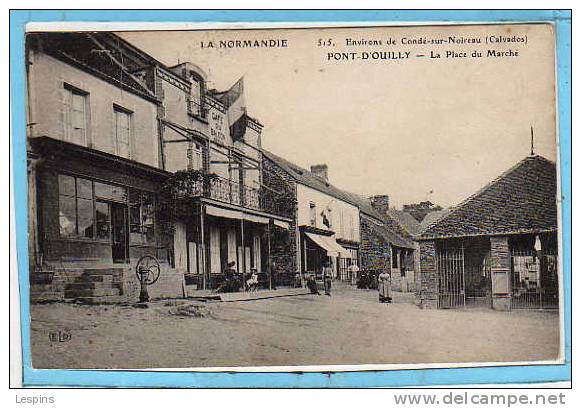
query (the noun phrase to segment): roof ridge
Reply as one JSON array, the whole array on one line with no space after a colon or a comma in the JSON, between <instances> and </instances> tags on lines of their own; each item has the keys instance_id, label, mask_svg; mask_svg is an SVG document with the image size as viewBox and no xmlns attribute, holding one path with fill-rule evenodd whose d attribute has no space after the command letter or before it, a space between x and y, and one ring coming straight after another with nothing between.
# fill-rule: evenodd
<instances>
[{"instance_id":1,"label":"roof ridge","mask_svg":"<svg viewBox=\"0 0 581 408\"><path fill-rule=\"evenodd\" d=\"M545 157L538 155L530 155L525 157L495 178L456 205L454 206L448 207L449 212L441 218L427 227L424 231L422 231L420 236L425 236L436 226L449 218L453 215L461 208L494 186L500 181L510 174L518 169L528 162L534 159L539 159L551 165L555 165L555 163Z\"/></svg>"}]
</instances>

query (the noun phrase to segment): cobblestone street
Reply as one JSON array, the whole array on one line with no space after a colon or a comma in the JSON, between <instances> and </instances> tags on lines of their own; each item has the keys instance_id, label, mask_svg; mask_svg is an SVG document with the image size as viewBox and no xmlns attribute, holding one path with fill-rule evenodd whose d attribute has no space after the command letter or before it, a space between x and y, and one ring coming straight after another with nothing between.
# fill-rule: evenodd
<instances>
[{"instance_id":1,"label":"cobblestone street","mask_svg":"<svg viewBox=\"0 0 581 408\"><path fill-rule=\"evenodd\" d=\"M146 309L115 305L92 306L60 303L32 306L32 343L33 365L39 368L109 368L185 367L337 364L434 363L448 362L543 360L556 358L559 346L558 313L530 311L496 312L483 309L459 310L420 310L412 302L414 296L398 294L393 305L378 304L376 292L343 287L335 290L332 297L307 295L243 302L221 303L205 303L179 300L154 302ZM64 342L55 341L54 333L64 334Z\"/></svg>"}]
</instances>

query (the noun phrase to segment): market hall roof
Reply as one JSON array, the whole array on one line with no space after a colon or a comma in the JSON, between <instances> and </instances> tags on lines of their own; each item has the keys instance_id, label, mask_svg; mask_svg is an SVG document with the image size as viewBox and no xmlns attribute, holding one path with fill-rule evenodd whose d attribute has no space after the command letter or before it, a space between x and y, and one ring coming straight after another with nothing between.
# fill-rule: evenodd
<instances>
[{"instance_id":1,"label":"market hall roof","mask_svg":"<svg viewBox=\"0 0 581 408\"><path fill-rule=\"evenodd\" d=\"M524 159L485 186L479 191L455 207L446 215L428 227L421 235L420 239L446 238L468 236L513 234L518 233L535 233L549 231L555 231L557 227L557 178L555 163L537 155L533 155Z\"/></svg>"}]
</instances>

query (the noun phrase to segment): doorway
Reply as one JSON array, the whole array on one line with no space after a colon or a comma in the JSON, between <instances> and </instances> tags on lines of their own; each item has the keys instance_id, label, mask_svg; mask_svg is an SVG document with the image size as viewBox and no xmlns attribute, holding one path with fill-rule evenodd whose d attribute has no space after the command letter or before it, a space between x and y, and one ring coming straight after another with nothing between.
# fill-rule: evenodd
<instances>
[{"instance_id":1,"label":"doorway","mask_svg":"<svg viewBox=\"0 0 581 408\"><path fill-rule=\"evenodd\" d=\"M127 214L127 206L123 204L111 203L112 244L112 258L114 263L126 263L128 259L128 233L127 235L128 228L127 223L128 219Z\"/></svg>"}]
</instances>

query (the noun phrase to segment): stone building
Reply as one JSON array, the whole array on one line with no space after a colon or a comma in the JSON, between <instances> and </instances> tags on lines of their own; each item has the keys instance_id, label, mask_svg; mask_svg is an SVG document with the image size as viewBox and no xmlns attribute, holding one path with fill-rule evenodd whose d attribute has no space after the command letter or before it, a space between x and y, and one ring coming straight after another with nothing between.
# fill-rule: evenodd
<instances>
[{"instance_id":1,"label":"stone building","mask_svg":"<svg viewBox=\"0 0 581 408\"><path fill-rule=\"evenodd\" d=\"M389 208L389 197L385 195L378 195L365 199L352 195L353 199L357 204L360 210L361 246L361 269L365 271L370 272L376 276L383 271L387 271L391 274L392 290L404 292L415 292L417 272L419 268L418 252L418 244L413 240L413 236L407 228L414 231L418 228L414 220L410 221L405 214Z\"/></svg>"},{"instance_id":2,"label":"stone building","mask_svg":"<svg viewBox=\"0 0 581 408\"><path fill-rule=\"evenodd\" d=\"M183 296L190 289L215 287L222 278L222 271L228 262L235 262L236 270L242 275L255 268L262 275L262 285L270 285L269 241L274 229L288 233L295 206L281 207L283 200L270 190L262 189L261 124L256 120L244 115L242 132L234 136L229 119L232 90L219 92L206 89L206 74L198 67L189 63L168 67L113 33L35 33L27 36L27 128L30 278L32 299L80 298L112 301L134 299L139 288L134 265L144 255L155 256L162 270L158 282L151 287L151 296ZM168 186L173 186L171 200L165 200ZM242 84L237 83L238 89L237 96L243 96Z\"/></svg>"},{"instance_id":3,"label":"stone building","mask_svg":"<svg viewBox=\"0 0 581 408\"><path fill-rule=\"evenodd\" d=\"M419 237L421 260L420 289L418 293L421 306L429 308L452 308L473 305L502 310L521 308L558 307L559 286L557 262L558 258L557 176L555 163L536 155L527 157L427 227Z\"/></svg>"}]
</instances>

